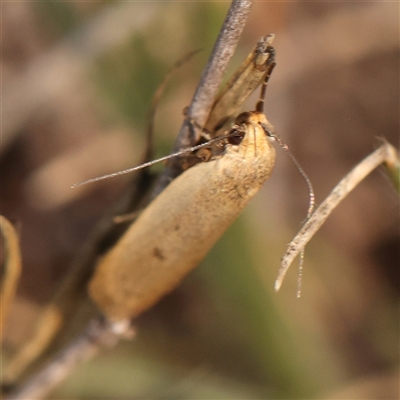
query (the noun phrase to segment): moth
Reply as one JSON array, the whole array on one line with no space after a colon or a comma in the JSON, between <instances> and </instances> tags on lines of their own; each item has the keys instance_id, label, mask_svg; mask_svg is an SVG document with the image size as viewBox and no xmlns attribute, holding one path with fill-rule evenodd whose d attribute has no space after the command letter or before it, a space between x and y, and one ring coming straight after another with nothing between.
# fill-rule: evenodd
<instances>
[{"instance_id":1,"label":"moth","mask_svg":"<svg viewBox=\"0 0 400 400\"><path fill-rule=\"evenodd\" d=\"M242 113L235 120L229 132L221 138L217 138L201 146L201 156L205 161L190 168L173 181L144 211L99 263L89 285L90 296L110 321L116 323L133 318L156 303L161 297L175 288L189 271L196 267L228 227L271 175L275 161L275 150L272 143L275 130L263 113L263 100L259 100L255 111ZM275 62L271 61L262 89L263 95Z\"/></svg>"},{"instance_id":2,"label":"moth","mask_svg":"<svg viewBox=\"0 0 400 400\"><path fill-rule=\"evenodd\" d=\"M40 364L43 354L50 344L56 346L60 336L68 335L69 322L73 320L81 303L87 301L87 286L90 279L90 294L102 312L116 320L131 317L148 307L164 294L173 289L190 269L194 268L216 241L270 174L274 163L275 153L264 133L260 131L260 122L272 132L272 125L262 116L262 112L243 114L221 139L221 132L226 131L231 117L238 114L238 110L251 92L265 79L265 88L274 65L274 51L271 44L275 35L267 35L259 41L241 66L229 81L215 101L205 128L211 140L192 148L192 158L197 159L199 165L188 170L159 195L153 203L146 207L146 194L139 193L140 187L145 193L149 186L148 174L140 174L135 179L136 185L104 216L72 264L71 271L39 318L32 337L12 357L3 376L3 382L12 387L29 365ZM146 209L111 250L107 251L114 239L129 224L117 224L113 222L115 216L131 212L144 203ZM261 162L256 180L241 168L248 164L251 157L258 157ZM229 202L223 201L221 210L213 210L212 204L219 193L229 197ZM155 104L169 78L165 78L152 100ZM128 261L134 251L137 255L139 262ZM242 189L235 187L235 179L243 181ZM151 229L144 228L148 220L153 218ZM240 166L235 170L227 167L233 162ZM175 261L169 258L174 250L178 252ZM109 306L114 309L122 308L120 312L109 312ZM170 250L164 250L167 243L174 243ZM213 184L208 185L206 180L214 176ZM129 251L123 255L122 246L126 245ZM144 257L144 248L148 249L148 261ZM179 240L172 240L172 235L181 235ZM196 208L192 203L196 201L203 206ZM191 255L187 250L190 236ZM141 164L141 169L155 162ZM219 171L222 175L217 180L215 174ZM206 218L208 209L211 213L211 218ZM190 223L183 229L184 221ZM102 286L103 278L108 282ZM163 198L164 207L159 205ZM155 112L153 103L151 115ZM122 173L138 169L134 168ZM142 247L143 242L149 243Z\"/></svg>"}]
</instances>

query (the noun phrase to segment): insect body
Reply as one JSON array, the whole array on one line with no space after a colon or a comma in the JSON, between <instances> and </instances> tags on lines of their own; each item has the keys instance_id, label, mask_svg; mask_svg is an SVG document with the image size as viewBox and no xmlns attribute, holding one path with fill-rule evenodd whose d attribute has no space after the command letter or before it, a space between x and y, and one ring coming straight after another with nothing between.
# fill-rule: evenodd
<instances>
[{"instance_id":1,"label":"insect body","mask_svg":"<svg viewBox=\"0 0 400 400\"><path fill-rule=\"evenodd\" d=\"M197 265L270 175L274 164L275 152L267 137L273 130L262 112L262 101L256 112L240 114L229 134L219 138L215 130L205 129L211 139L157 160L150 161L136 167L95 178L73 185L73 187L145 168L157 162L199 150L196 154L201 163L187 170L172 182L142 213L113 247L100 260L96 259L103 240L112 230L109 222L110 216L106 216L95 235L84 248L72 273L57 294L52 304L46 307L32 338L16 354L8 365L3 381L13 384L27 367L38 359L65 321L69 322L73 308L71 304L89 280L89 295L110 322L126 322L154 304L164 295L174 289L188 272ZM265 88L274 65L274 51L270 45L274 35L270 35L262 39L223 94L222 98L215 102L210 121L218 122L230 116L245 99L244 91L249 95L263 75ZM127 324L112 324L113 331ZM235 107L229 107L230 100L235 102ZM245 90L247 81L252 90ZM197 121L190 121L195 127Z\"/></svg>"},{"instance_id":2,"label":"insect body","mask_svg":"<svg viewBox=\"0 0 400 400\"><path fill-rule=\"evenodd\" d=\"M266 132L274 129L261 111L241 113L232 127L230 138L226 139L224 153L217 158L194 166L175 179L143 212L137 220L127 231L113 249L101 260L89 285L89 291L92 298L110 321L119 321L135 317L158 301L161 297L175 288L189 271L195 268L262 185L270 177L275 161L275 151Z\"/></svg>"}]
</instances>

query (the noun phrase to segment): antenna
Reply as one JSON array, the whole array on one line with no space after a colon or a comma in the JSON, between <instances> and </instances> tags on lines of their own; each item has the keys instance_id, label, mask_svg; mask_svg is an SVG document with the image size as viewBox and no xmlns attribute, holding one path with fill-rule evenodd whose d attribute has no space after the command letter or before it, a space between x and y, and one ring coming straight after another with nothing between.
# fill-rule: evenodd
<instances>
[{"instance_id":1,"label":"antenna","mask_svg":"<svg viewBox=\"0 0 400 400\"><path fill-rule=\"evenodd\" d=\"M260 122L260 124L267 135L268 136L275 139L279 145L287 154L295 165L301 175L305 181L307 185L309 194L309 204L307 212L306 222L310 219L315 207L315 195L311 180L309 178L293 154L290 150L287 144L274 132L264 123ZM304 257L304 247L301 251L298 271L297 292L297 298L301 298L302 275L303 271ZM257 104L257 111L262 112L258 109L263 107L263 100L259 99L261 100ZM261 93L265 95L266 87L266 81L263 85ZM265 79L269 78L268 73ZM273 71L271 68L269 72Z\"/></svg>"},{"instance_id":2,"label":"antenna","mask_svg":"<svg viewBox=\"0 0 400 400\"><path fill-rule=\"evenodd\" d=\"M266 124L260 123L266 134L270 137L275 139L279 145L287 154L295 165L301 175L305 181L307 185L309 193L309 204L307 212L306 222L310 219L315 207L315 195L311 180L309 178L293 154L290 150L288 146L275 132L271 132ZM298 272L299 270L298 277L297 294L297 298L301 297L302 278L304 259L304 254L305 250L304 247L301 251Z\"/></svg>"},{"instance_id":3,"label":"antenna","mask_svg":"<svg viewBox=\"0 0 400 400\"><path fill-rule=\"evenodd\" d=\"M262 122L259 122L267 136L275 139L279 145L288 155L305 181L307 185L309 193L309 204L306 221L308 221L312 214L315 206L315 195L311 181L297 160L291 152L287 144L266 124ZM264 106L267 87L272 71L276 65L275 61L275 50L271 45L267 49L270 54L268 61L269 66L261 87L261 91L259 100L256 105L256 112L264 113ZM304 247L300 254L299 269L297 291L297 298L301 297L301 291L302 277L304 258Z\"/></svg>"},{"instance_id":4,"label":"antenna","mask_svg":"<svg viewBox=\"0 0 400 400\"><path fill-rule=\"evenodd\" d=\"M142 164L141 165L123 170L89 179L85 181L77 183L72 185L71 188L75 188L86 184L91 183L109 178L126 174L142 169L163 161L191 152L195 151L208 146L211 144L224 140L236 134L231 132L227 134L210 140L205 143L200 144L177 152Z\"/></svg>"}]
</instances>

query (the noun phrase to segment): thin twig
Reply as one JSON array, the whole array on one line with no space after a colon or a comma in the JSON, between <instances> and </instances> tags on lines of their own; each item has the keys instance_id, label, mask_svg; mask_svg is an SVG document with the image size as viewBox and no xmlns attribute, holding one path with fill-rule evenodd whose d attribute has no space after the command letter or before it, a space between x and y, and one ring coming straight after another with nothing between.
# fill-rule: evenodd
<instances>
[{"instance_id":1,"label":"thin twig","mask_svg":"<svg viewBox=\"0 0 400 400\"><path fill-rule=\"evenodd\" d=\"M322 225L331 213L346 196L368 175L381 164L385 162L392 166L396 161L392 161L397 158L395 149L389 143L385 143L363 160L348 174L342 179L329 195L321 204L307 221L297 235L290 243L282 259L281 264L275 284L275 290L279 291L286 273L292 262Z\"/></svg>"},{"instance_id":2,"label":"thin twig","mask_svg":"<svg viewBox=\"0 0 400 400\"><path fill-rule=\"evenodd\" d=\"M203 73L189 109L188 114L189 118L195 119L198 124L204 125L207 119L217 93L220 86L227 66L230 60L233 55L243 30L253 1L245 0L233 0L212 52L208 63Z\"/></svg>"},{"instance_id":3,"label":"thin twig","mask_svg":"<svg viewBox=\"0 0 400 400\"><path fill-rule=\"evenodd\" d=\"M121 338L132 338L134 334L128 323L117 327L106 323L97 319L95 319L89 322L86 330L77 338L61 351L46 365L23 385L3 400L37 400L42 399L69 375L81 362L89 360L95 355L104 347L112 347L116 345Z\"/></svg>"},{"instance_id":4,"label":"thin twig","mask_svg":"<svg viewBox=\"0 0 400 400\"><path fill-rule=\"evenodd\" d=\"M187 118L183 123L173 148L171 152L177 152L181 150L195 145L197 141L195 137L193 137L188 120L194 120L199 126L204 126L207 120L209 114L222 81L224 73L233 54L246 23L250 10L252 4L252 0L233 0L210 57L201 77L200 81L187 112ZM172 160L166 167L160 177L153 193L154 198L158 194L177 176L183 171L178 160Z\"/></svg>"}]
</instances>

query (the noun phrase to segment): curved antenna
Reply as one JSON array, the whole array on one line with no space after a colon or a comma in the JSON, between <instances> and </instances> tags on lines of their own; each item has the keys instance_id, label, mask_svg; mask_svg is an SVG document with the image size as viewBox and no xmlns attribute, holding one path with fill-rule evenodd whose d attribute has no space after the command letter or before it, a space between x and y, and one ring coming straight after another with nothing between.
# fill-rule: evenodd
<instances>
[{"instance_id":1,"label":"curved antenna","mask_svg":"<svg viewBox=\"0 0 400 400\"><path fill-rule=\"evenodd\" d=\"M311 181L297 160L291 152L288 147L278 135L270 130L266 124L260 122L260 124L267 136L275 139L280 146L288 155L297 168L307 185L309 193L309 206L307 212L306 222L309 220L315 207L315 195ZM275 61L275 49L271 46L269 46L270 58L267 60L270 64L261 87L260 98L256 105L256 111L264 114L264 107L266 91L271 74L276 65ZM301 297L301 292L304 257L305 249L303 248L300 254L299 268L297 286L297 298Z\"/></svg>"},{"instance_id":2,"label":"curved antenna","mask_svg":"<svg viewBox=\"0 0 400 400\"><path fill-rule=\"evenodd\" d=\"M309 193L309 206L307 212L307 219L310 217L315 207L315 196L311 180L309 178L303 169L300 164L291 152L288 147L286 143L284 143L282 139L275 133L271 134L270 132L269 136L275 139L280 146L286 152L293 162L304 179L308 187Z\"/></svg>"},{"instance_id":3,"label":"curved antenna","mask_svg":"<svg viewBox=\"0 0 400 400\"><path fill-rule=\"evenodd\" d=\"M303 169L300 164L291 152L288 147L286 143L275 133L271 132L265 124L261 123L261 125L265 132L268 136L275 139L280 146L288 155L297 168L300 174L301 174L307 185L309 193L309 204L307 212L306 222L310 219L315 207L315 195L311 180L309 178ZM305 251L304 247L301 251L298 271L297 290L297 298L301 298L302 276L303 272L304 256ZM277 290L276 286L274 290Z\"/></svg>"}]
</instances>

